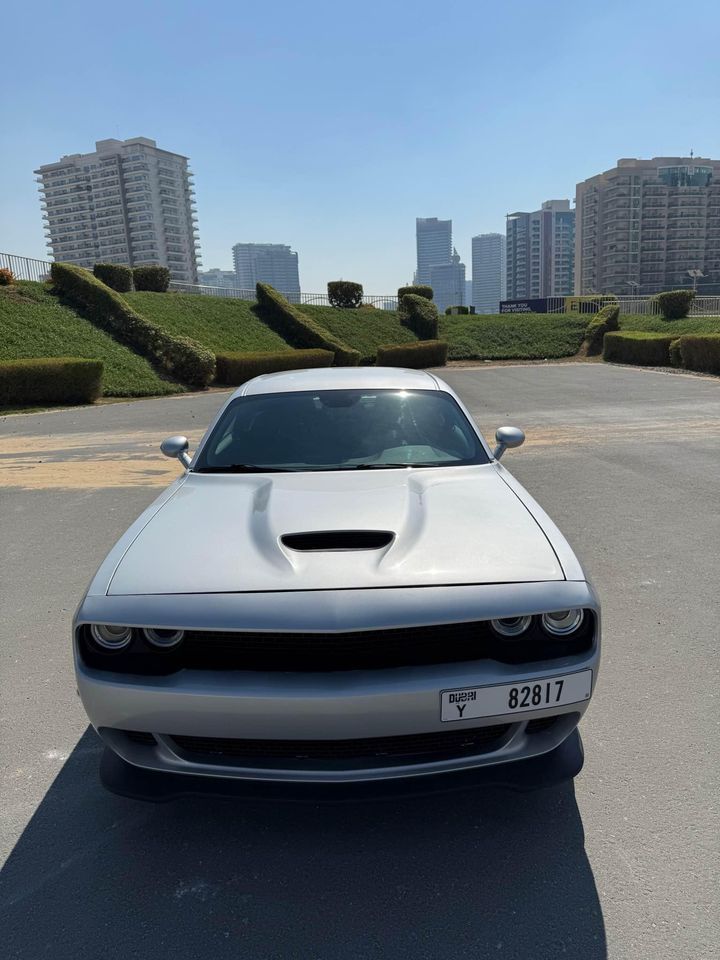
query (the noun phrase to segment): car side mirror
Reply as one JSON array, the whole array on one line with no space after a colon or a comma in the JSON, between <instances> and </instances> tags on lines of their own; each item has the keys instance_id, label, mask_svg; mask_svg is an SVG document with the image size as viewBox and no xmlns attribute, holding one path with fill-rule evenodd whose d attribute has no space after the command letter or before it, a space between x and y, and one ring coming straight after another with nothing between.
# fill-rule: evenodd
<instances>
[{"instance_id":1,"label":"car side mirror","mask_svg":"<svg viewBox=\"0 0 720 960\"><path fill-rule=\"evenodd\" d=\"M163 441L160 448L162 453L166 456L170 458L178 459L187 470L191 462L191 458L188 453L189 442L187 438L183 436L171 436Z\"/></svg>"},{"instance_id":2,"label":"car side mirror","mask_svg":"<svg viewBox=\"0 0 720 960\"><path fill-rule=\"evenodd\" d=\"M506 449L518 447L524 443L525 439L525 434L521 429L513 427L507 426L498 428L495 435L497 445L493 453L495 459L499 461Z\"/></svg>"}]
</instances>

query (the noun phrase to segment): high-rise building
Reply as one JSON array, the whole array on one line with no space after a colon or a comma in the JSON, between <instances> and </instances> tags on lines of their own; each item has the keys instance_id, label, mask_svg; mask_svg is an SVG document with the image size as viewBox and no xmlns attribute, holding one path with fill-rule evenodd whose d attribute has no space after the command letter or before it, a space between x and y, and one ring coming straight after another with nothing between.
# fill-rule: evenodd
<instances>
[{"instance_id":1,"label":"high-rise building","mask_svg":"<svg viewBox=\"0 0 720 960\"><path fill-rule=\"evenodd\" d=\"M293 298L299 298L300 290L298 254L291 250L290 246L281 244L239 243L232 247L237 286L243 289L253 289L258 281L268 283L280 292Z\"/></svg>"},{"instance_id":2,"label":"high-rise building","mask_svg":"<svg viewBox=\"0 0 720 960\"><path fill-rule=\"evenodd\" d=\"M499 233L475 235L472 240L472 304L480 314L494 314L499 312L499 302L505 299L505 236Z\"/></svg>"},{"instance_id":3,"label":"high-rise building","mask_svg":"<svg viewBox=\"0 0 720 960\"><path fill-rule=\"evenodd\" d=\"M518 212L507 215L506 248L506 293L508 299L540 298L571 295L574 291L575 211L570 209L569 200L551 200L543 203L540 210L533 212Z\"/></svg>"},{"instance_id":4,"label":"high-rise building","mask_svg":"<svg viewBox=\"0 0 720 960\"><path fill-rule=\"evenodd\" d=\"M616 167L578 184L576 190L576 208L577 222L575 284L575 293L653 294L665 290L694 285L687 271L700 271L704 276L696 278L698 292L720 295L720 161L700 158L658 157L649 160L620 158Z\"/></svg>"},{"instance_id":5,"label":"high-rise building","mask_svg":"<svg viewBox=\"0 0 720 960\"><path fill-rule=\"evenodd\" d=\"M235 288L237 285L237 279L234 270L224 270L217 268L211 268L205 271L198 271L198 284L209 286L227 288Z\"/></svg>"},{"instance_id":6,"label":"high-rise building","mask_svg":"<svg viewBox=\"0 0 720 960\"><path fill-rule=\"evenodd\" d=\"M91 269L97 261L133 266L156 264L167 266L174 281L196 283L199 255L192 177L187 157L157 148L154 140L138 137L123 141L112 139L96 141L94 153L69 155L37 169L48 242L54 260L76 264Z\"/></svg>"},{"instance_id":7,"label":"high-rise building","mask_svg":"<svg viewBox=\"0 0 720 960\"><path fill-rule=\"evenodd\" d=\"M473 304L472 291L472 280L466 278L465 285L465 289L464 304L469 306Z\"/></svg>"},{"instance_id":8,"label":"high-rise building","mask_svg":"<svg viewBox=\"0 0 720 960\"><path fill-rule=\"evenodd\" d=\"M434 295L433 299L439 311L442 312L449 306L465 304L465 264L461 262L458 252L454 249L449 263L432 265L430 269L430 284L433 289Z\"/></svg>"},{"instance_id":9,"label":"high-rise building","mask_svg":"<svg viewBox=\"0 0 720 960\"><path fill-rule=\"evenodd\" d=\"M416 246L417 252L415 280L417 284L431 285L431 267L438 265L448 265L452 263L452 220L439 220L435 218L416 218Z\"/></svg>"}]
</instances>

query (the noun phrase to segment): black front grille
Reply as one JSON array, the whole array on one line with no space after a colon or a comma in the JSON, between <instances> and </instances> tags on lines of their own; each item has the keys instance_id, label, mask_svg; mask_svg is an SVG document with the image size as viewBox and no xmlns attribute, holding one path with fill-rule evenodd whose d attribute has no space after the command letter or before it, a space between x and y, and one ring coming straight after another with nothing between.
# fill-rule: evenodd
<instances>
[{"instance_id":1,"label":"black front grille","mask_svg":"<svg viewBox=\"0 0 720 960\"><path fill-rule=\"evenodd\" d=\"M536 617L527 633L517 640L496 637L487 621L337 633L323 633L186 631L184 641L174 648L159 651L144 640L141 631L135 631L133 642L126 650L107 653L96 648L85 627L80 641L83 658L90 667L119 672L146 674L169 674L182 669L211 670L244 670L270 672L318 672L368 670L486 660L509 664L523 664L576 655L592 649L593 616L588 614L578 635L569 640L555 639L545 634Z\"/></svg>"},{"instance_id":2,"label":"black front grille","mask_svg":"<svg viewBox=\"0 0 720 960\"><path fill-rule=\"evenodd\" d=\"M198 762L263 767L343 769L361 767L413 764L482 754L497 749L510 728L509 724L468 729L374 738L337 740L283 740L231 739L184 736L175 736L171 738L187 759Z\"/></svg>"}]
</instances>

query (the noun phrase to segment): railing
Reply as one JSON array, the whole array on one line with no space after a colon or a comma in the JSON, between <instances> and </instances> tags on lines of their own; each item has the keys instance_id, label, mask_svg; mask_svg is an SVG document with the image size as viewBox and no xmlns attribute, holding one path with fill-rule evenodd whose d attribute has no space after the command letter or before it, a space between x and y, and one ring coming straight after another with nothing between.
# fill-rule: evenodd
<instances>
[{"instance_id":1,"label":"railing","mask_svg":"<svg viewBox=\"0 0 720 960\"><path fill-rule=\"evenodd\" d=\"M43 282L49 278L51 261L24 257L0 252L0 268L10 269L17 279ZM254 301L257 296L255 290L170 281L170 289L181 292ZM622 314L649 315L659 315L660 311L656 302L652 296L619 295L615 298L619 304ZM689 315L693 317L720 317L720 296L699 296L692 302ZM283 294L289 301L303 305L330 305L327 294L298 293L292 291ZM398 305L397 297L390 295L364 295L362 304L374 306L381 309L396 310ZM548 298L547 313L565 313L565 297Z\"/></svg>"},{"instance_id":2,"label":"railing","mask_svg":"<svg viewBox=\"0 0 720 960\"><path fill-rule=\"evenodd\" d=\"M42 282L49 278L51 261L33 259L4 253L0 253L0 268L10 269L16 279Z\"/></svg>"},{"instance_id":3,"label":"railing","mask_svg":"<svg viewBox=\"0 0 720 960\"><path fill-rule=\"evenodd\" d=\"M254 301L256 297L256 289L245 289L236 287L218 286L171 281L170 289L177 292ZM294 291L278 291L291 302L302 305L312 305L329 306L330 302L327 294L301 293ZM381 309L396 310L398 305L398 300L396 296L388 295L367 295L363 295L363 304L374 306Z\"/></svg>"}]
</instances>

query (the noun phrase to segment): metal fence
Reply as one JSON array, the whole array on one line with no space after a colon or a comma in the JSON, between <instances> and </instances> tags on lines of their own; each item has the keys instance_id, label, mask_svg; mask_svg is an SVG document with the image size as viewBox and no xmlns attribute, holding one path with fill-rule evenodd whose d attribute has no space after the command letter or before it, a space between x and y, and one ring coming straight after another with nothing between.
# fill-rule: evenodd
<instances>
[{"instance_id":1,"label":"metal fence","mask_svg":"<svg viewBox=\"0 0 720 960\"><path fill-rule=\"evenodd\" d=\"M43 282L49 278L51 261L24 257L0 252L0 268L10 269L17 279ZM181 292L254 301L257 297L254 289L214 286L171 281L170 289ZM615 298L619 304L622 314L649 315L659 315L660 311L656 300L651 296L620 295ZM689 316L694 317L720 317L720 296L697 296L692 303ZM289 301L303 305L330 305L327 294L287 292L283 294ZM398 297L391 295L363 295L363 303L381 309L396 310L398 306ZM547 313L563 313L566 309L566 297L548 298Z\"/></svg>"},{"instance_id":2,"label":"metal fence","mask_svg":"<svg viewBox=\"0 0 720 960\"><path fill-rule=\"evenodd\" d=\"M256 297L255 289L246 289L233 287L198 284L193 284L177 281L170 281L170 289L178 292L255 301ZM302 305L310 305L329 306L330 302L327 294L307 293L299 293L295 291L278 291L291 302ZM364 294L362 303L382 309L397 310L398 300L396 296L388 295L372 295Z\"/></svg>"},{"instance_id":3,"label":"metal fence","mask_svg":"<svg viewBox=\"0 0 720 960\"><path fill-rule=\"evenodd\" d=\"M651 296L631 296L621 295L616 298L620 306L621 314L640 315L660 315L661 311L655 298ZM720 296L696 296L691 305L689 316L694 317L720 317Z\"/></svg>"},{"instance_id":4,"label":"metal fence","mask_svg":"<svg viewBox=\"0 0 720 960\"><path fill-rule=\"evenodd\" d=\"M0 252L0 268L11 270L16 279L36 281L41 282L49 278L51 262L44 260L40 260L3 253Z\"/></svg>"}]
</instances>

